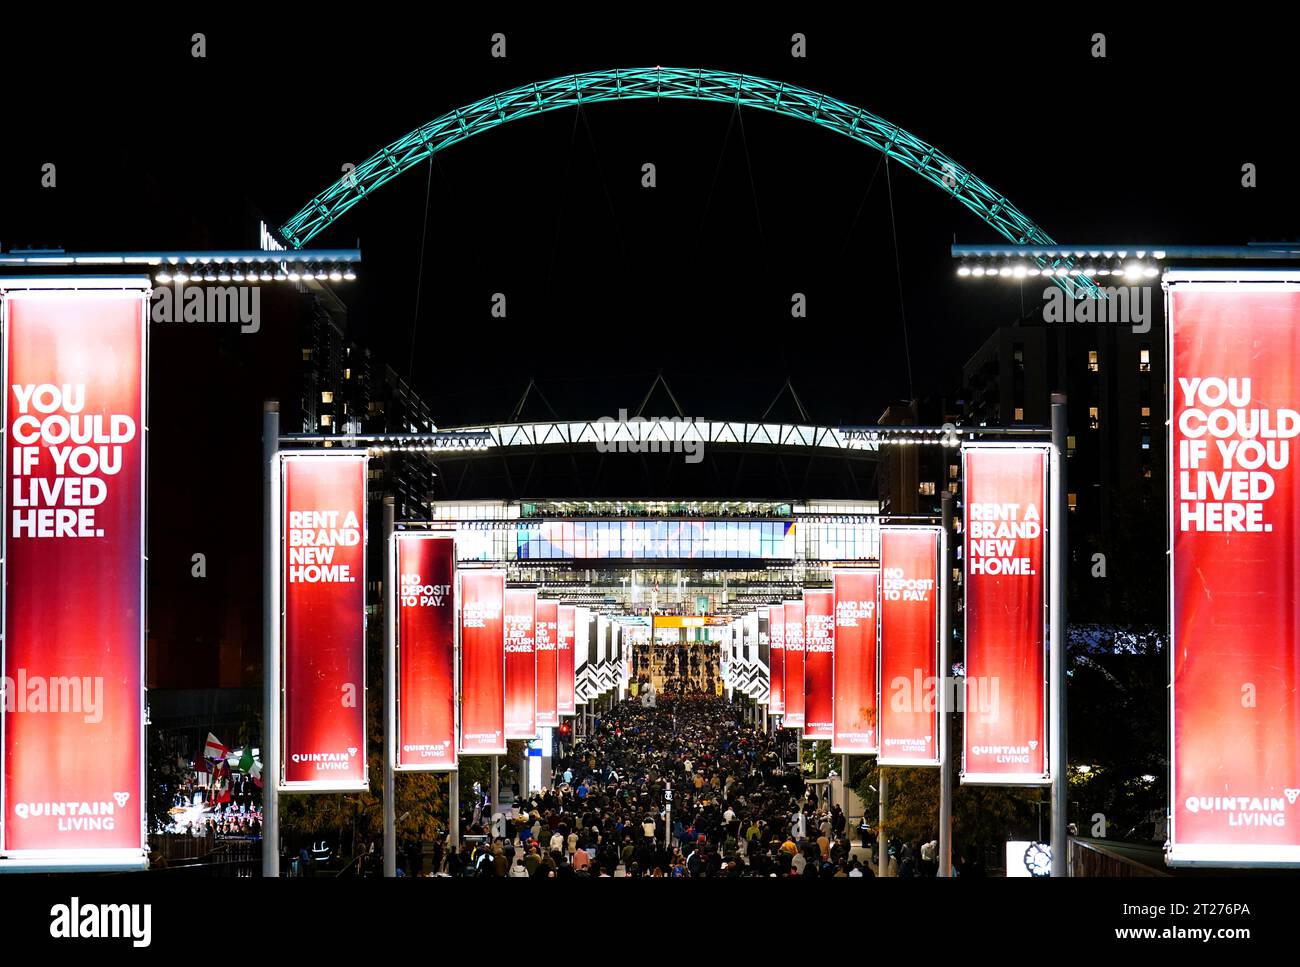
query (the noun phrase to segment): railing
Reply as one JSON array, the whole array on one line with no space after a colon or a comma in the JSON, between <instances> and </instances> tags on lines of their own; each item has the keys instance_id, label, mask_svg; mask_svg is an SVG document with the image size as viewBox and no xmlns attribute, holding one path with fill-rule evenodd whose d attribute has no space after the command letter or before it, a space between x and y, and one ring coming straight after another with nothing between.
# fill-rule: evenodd
<instances>
[{"instance_id":1,"label":"railing","mask_svg":"<svg viewBox=\"0 0 1300 967\"><path fill-rule=\"evenodd\" d=\"M252 877L260 875L261 861L261 841L253 838L236 840L216 841L206 838L191 837L195 842L214 847L199 855L171 857L159 850L164 862L151 865L150 872L157 875L178 876L194 875L212 877Z\"/></svg>"},{"instance_id":2,"label":"railing","mask_svg":"<svg viewBox=\"0 0 1300 967\"><path fill-rule=\"evenodd\" d=\"M1115 844L1126 853L1104 846L1095 840L1086 840L1075 837L1070 839L1069 864L1069 875L1073 877L1165 877L1171 875L1152 864L1163 862L1159 847L1130 844Z\"/></svg>"}]
</instances>

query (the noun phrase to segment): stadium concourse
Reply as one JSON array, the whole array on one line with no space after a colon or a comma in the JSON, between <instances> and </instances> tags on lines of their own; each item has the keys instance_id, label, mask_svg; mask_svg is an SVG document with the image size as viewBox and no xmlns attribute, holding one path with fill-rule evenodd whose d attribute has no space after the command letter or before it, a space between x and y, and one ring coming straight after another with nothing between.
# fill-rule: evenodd
<instances>
[{"instance_id":1,"label":"stadium concourse","mask_svg":"<svg viewBox=\"0 0 1300 967\"><path fill-rule=\"evenodd\" d=\"M552 787L517 800L493 830L472 823L458 853L437 856L435 870L449 876L544 877L690 877L875 876L875 864L869 850L851 844L846 819L838 804L827 804L795 769L782 762L782 733L769 734L742 723L738 709L720 698L700 694L662 698L651 708L632 698L601 714L592 733L555 762Z\"/></svg>"}]
</instances>

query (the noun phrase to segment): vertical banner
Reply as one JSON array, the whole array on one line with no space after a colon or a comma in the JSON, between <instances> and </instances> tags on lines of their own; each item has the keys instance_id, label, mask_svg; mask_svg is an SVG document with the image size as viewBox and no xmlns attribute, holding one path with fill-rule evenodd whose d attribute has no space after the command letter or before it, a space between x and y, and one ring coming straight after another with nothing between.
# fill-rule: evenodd
<instances>
[{"instance_id":1,"label":"vertical banner","mask_svg":"<svg viewBox=\"0 0 1300 967\"><path fill-rule=\"evenodd\" d=\"M505 739L534 739L537 733L536 704L537 673L535 651L535 619L537 591L533 589L508 588L505 593Z\"/></svg>"},{"instance_id":2,"label":"vertical banner","mask_svg":"<svg viewBox=\"0 0 1300 967\"><path fill-rule=\"evenodd\" d=\"M588 610L581 607L575 607L575 633L574 644L575 666L575 703L586 704L591 698L589 687L591 669L589 661L591 645L590 638L590 623Z\"/></svg>"},{"instance_id":3,"label":"vertical banner","mask_svg":"<svg viewBox=\"0 0 1300 967\"><path fill-rule=\"evenodd\" d=\"M1172 865L1300 865L1300 536L1300 482L1294 464L1300 414L1300 272L1239 272L1225 273L1168 273L1170 518L1171 806L1168 862Z\"/></svg>"},{"instance_id":4,"label":"vertical banner","mask_svg":"<svg viewBox=\"0 0 1300 967\"><path fill-rule=\"evenodd\" d=\"M774 715L785 715L784 611L784 605L776 605L768 608L769 640L770 646L769 683L769 712Z\"/></svg>"},{"instance_id":5,"label":"vertical banner","mask_svg":"<svg viewBox=\"0 0 1300 967\"><path fill-rule=\"evenodd\" d=\"M785 682L785 708L784 727L803 729L805 720L804 602L800 600L784 602Z\"/></svg>"},{"instance_id":6,"label":"vertical banner","mask_svg":"<svg viewBox=\"0 0 1300 967\"><path fill-rule=\"evenodd\" d=\"M575 691L575 606L559 605L557 611L556 645L557 655L557 712L559 717L572 717L576 715Z\"/></svg>"},{"instance_id":7,"label":"vertical banner","mask_svg":"<svg viewBox=\"0 0 1300 967\"><path fill-rule=\"evenodd\" d=\"M1047 661L1048 555L1047 551L1049 446L963 445L965 605L965 657L962 783L971 784L1037 785L1050 782L1047 748Z\"/></svg>"},{"instance_id":8,"label":"vertical banner","mask_svg":"<svg viewBox=\"0 0 1300 967\"><path fill-rule=\"evenodd\" d=\"M879 572L876 568L835 569L833 576L835 624L833 733L831 751L840 754L877 754L879 750L877 727L878 602Z\"/></svg>"},{"instance_id":9,"label":"vertical banner","mask_svg":"<svg viewBox=\"0 0 1300 967\"><path fill-rule=\"evenodd\" d=\"M766 698L766 682L760 685L758 673L760 668L759 655L759 625L757 612L750 612L741 619L746 642L747 684L747 692L748 696L757 700L761 693Z\"/></svg>"},{"instance_id":10,"label":"vertical banner","mask_svg":"<svg viewBox=\"0 0 1300 967\"><path fill-rule=\"evenodd\" d=\"M536 602L535 648L536 658L536 703L537 724L539 728L559 727L558 690L558 602L553 600L540 600Z\"/></svg>"},{"instance_id":11,"label":"vertical banner","mask_svg":"<svg viewBox=\"0 0 1300 967\"><path fill-rule=\"evenodd\" d=\"M482 755L502 754L506 753L505 724L505 626L504 620L505 571L475 570L460 572L460 680L461 700L460 723L460 750L461 754Z\"/></svg>"},{"instance_id":12,"label":"vertical banner","mask_svg":"<svg viewBox=\"0 0 1300 967\"><path fill-rule=\"evenodd\" d=\"M804 597L805 621L804 645L805 719L803 739L809 741L833 739L834 659L835 649L833 591L829 589L805 590Z\"/></svg>"},{"instance_id":13,"label":"vertical banner","mask_svg":"<svg viewBox=\"0 0 1300 967\"><path fill-rule=\"evenodd\" d=\"M281 526L283 626L282 649L282 760L280 790L296 792L341 792L368 789L368 766L366 746L365 681L366 496L367 456L352 451L281 452L282 512Z\"/></svg>"},{"instance_id":14,"label":"vertical banner","mask_svg":"<svg viewBox=\"0 0 1300 967\"><path fill-rule=\"evenodd\" d=\"M400 771L456 770L456 634L454 590L456 570L455 543L453 535L398 532L393 535L397 587L389 589L391 609L395 590L395 681L396 707L393 715L396 732L394 768Z\"/></svg>"},{"instance_id":15,"label":"vertical banner","mask_svg":"<svg viewBox=\"0 0 1300 967\"><path fill-rule=\"evenodd\" d=\"M884 765L939 766L939 592L937 585L940 565L942 529L937 527L882 526L880 530L881 552L880 657L880 697L878 715L880 749L878 763Z\"/></svg>"},{"instance_id":16,"label":"vertical banner","mask_svg":"<svg viewBox=\"0 0 1300 967\"><path fill-rule=\"evenodd\" d=\"M0 748L0 869L138 869L146 866L144 776L144 623L146 404L147 279L102 280L114 290L16 291L1 283L5 396L3 584L3 706Z\"/></svg>"}]
</instances>

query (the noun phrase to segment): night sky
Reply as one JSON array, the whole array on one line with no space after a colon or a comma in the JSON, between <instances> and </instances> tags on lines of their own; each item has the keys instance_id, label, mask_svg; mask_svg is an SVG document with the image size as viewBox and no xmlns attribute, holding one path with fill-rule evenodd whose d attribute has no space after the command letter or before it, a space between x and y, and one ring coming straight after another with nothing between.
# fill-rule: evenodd
<instances>
[{"instance_id":1,"label":"night sky","mask_svg":"<svg viewBox=\"0 0 1300 967\"><path fill-rule=\"evenodd\" d=\"M749 24L681 22L653 7L603 8L544 26L505 15L474 21L383 15L382 28L310 15L272 26L261 15L189 11L55 39L11 36L7 49L6 136L0 171L0 245L58 244L70 250L255 246L255 210L277 226L352 163L451 108L532 80L599 68L664 65L729 69L796 83L864 107L937 146L970 168L1061 242L1235 243L1296 238L1299 228L1285 31L1196 22L1137 26L1119 13L1052 18L977 10L967 24L938 11L909 23L766 14ZM994 328L1040 303L1039 288L959 282L947 249L952 242L1001 242L992 230L938 189L861 145L802 121L715 104L643 101L566 110L514 123L454 147L362 202L312 244L363 247L361 281L345 289L354 336L415 381L442 426L507 418L531 375L561 417L594 417L636 407L655 373L662 369L688 416L758 417L788 376L816 421L833 424L873 421L889 402L912 395L957 396L961 364ZM508 296L508 319L492 320L489 299L498 290ZM809 319L790 319L791 293L807 294ZM58 189L40 188L40 166L58 164ZM808 35L808 58L789 56L794 31ZM206 32L207 58L190 57L191 33ZM1244 162L1257 164L1259 188L1240 187ZM490 36L506 33L508 58L492 59ZM641 164L657 165L658 188L641 188ZM1107 58L1090 57L1093 32L1106 33ZM657 397L648 412L667 414L667 398Z\"/></svg>"}]
</instances>

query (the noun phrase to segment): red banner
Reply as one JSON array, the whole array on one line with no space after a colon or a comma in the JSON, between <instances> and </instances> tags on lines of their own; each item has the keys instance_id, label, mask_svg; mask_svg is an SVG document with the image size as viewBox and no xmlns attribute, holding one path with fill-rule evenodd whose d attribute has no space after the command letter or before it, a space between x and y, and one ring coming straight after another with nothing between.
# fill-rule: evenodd
<instances>
[{"instance_id":1,"label":"red banner","mask_svg":"<svg viewBox=\"0 0 1300 967\"><path fill-rule=\"evenodd\" d=\"M833 573L835 626L834 677L834 722L831 752L844 754L876 754L878 750L877 727L877 632L879 571L874 569L836 569Z\"/></svg>"},{"instance_id":2,"label":"red banner","mask_svg":"<svg viewBox=\"0 0 1300 967\"><path fill-rule=\"evenodd\" d=\"M1293 449L1300 427L1300 273L1235 272L1210 281L1201 273L1169 273L1170 393L1171 672L1172 794L1170 864L1246 865L1300 865L1300 509L1300 486Z\"/></svg>"},{"instance_id":3,"label":"red banner","mask_svg":"<svg viewBox=\"0 0 1300 967\"><path fill-rule=\"evenodd\" d=\"M769 712L774 715L785 715L785 684L784 605L777 605L768 608L770 657L769 674Z\"/></svg>"},{"instance_id":4,"label":"red banner","mask_svg":"<svg viewBox=\"0 0 1300 967\"><path fill-rule=\"evenodd\" d=\"M575 659L574 655L575 623L575 606L560 605L557 610L557 630L556 634L557 650L557 710L560 717L576 716L574 687L575 683Z\"/></svg>"},{"instance_id":5,"label":"red banner","mask_svg":"<svg viewBox=\"0 0 1300 967\"><path fill-rule=\"evenodd\" d=\"M941 530L936 527L881 527L880 703L879 707L880 765L938 765L939 670L938 665L939 623L939 593L937 587Z\"/></svg>"},{"instance_id":6,"label":"red banner","mask_svg":"<svg viewBox=\"0 0 1300 967\"><path fill-rule=\"evenodd\" d=\"M833 739L834 663L835 648L833 590L807 590L804 594L805 622L804 644L805 720L803 739L808 741Z\"/></svg>"},{"instance_id":7,"label":"red banner","mask_svg":"<svg viewBox=\"0 0 1300 967\"><path fill-rule=\"evenodd\" d=\"M396 756L394 767L400 770L448 770L457 768L455 733L455 605L453 597L456 562L453 536L403 532L394 534L397 578L396 625Z\"/></svg>"},{"instance_id":8,"label":"red banner","mask_svg":"<svg viewBox=\"0 0 1300 967\"><path fill-rule=\"evenodd\" d=\"M143 722L145 399L143 385L146 300L142 292L82 292L9 291L3 309L5 412L4 492L4 725L0 853L20 862L24 851L48 851L47 864L143 866Z\"/></svg>"},{"instance_id":9,"label":"red banner","mask_svg":"<svg viewBox=\"0 0 1300 967\"><path fill-rule=\"evenodd\" d=\"M365 697L365 566L366 456L340 452L282 453L282 577L284 621L283 654L283 786L301 791L348 791L367 788Z\"/></svg>"},{"instance_id":10,"label":"red banner","mask_svg":"<svg viewBox=\"0 0 1300 967\"><path fill-rule=\"evenodd\" d=\"M784 727L803 729L805 721L805 695L804 604L802 600L797 602L784 602L784 639L785 659L784 694L786 711L783 722Z\"/></svg>"},{"instance_id":11,"label":"red banner","mask_svg":"<svg viewBox=\"0 0 1300 967\"><path fill-rule=\"evenodd\" d=\"M557 637L558 633L558 602L553 600L547 601L539 599L536 603L535 649L536 653L536 704L537 724L539 728L559 726L557 677L558 667Z\"/></svg>"},{"instance_id":12,"label":"red banner","mask_svg":"<svg viewBox=\"0 0 1300 967\"><path fill-rule=\"evenodd\" d=\"M462 571L460 575L461 665L460 753L465 754L504 754L506 750L505 729L505 676L504 571Z\"/></svg>"},{"instance_id":13,"label":"red banner","mask_svg":"<svg viewBox=\"0 0 1300 967\"><path fill-rule=\"evenodd\" d=\"M536 704L537 673L535 651L535 630L536 590L509 588L505 594L505 735L506 739L534 739L537 733Z\"/></svg>"},{"instance_id":14,"label":"red banner","mask_svg":"<svg viewBox=\"0 0 1300 967\"><path fill-rule=\"evenodd\" d=\"M1047 552L1046 543L1049 450L1041 446L972 445L963 448L965 572L965 644L963 784L1031 785L1048 783L1046 691Z\"/></svg>"}]
</instances>

